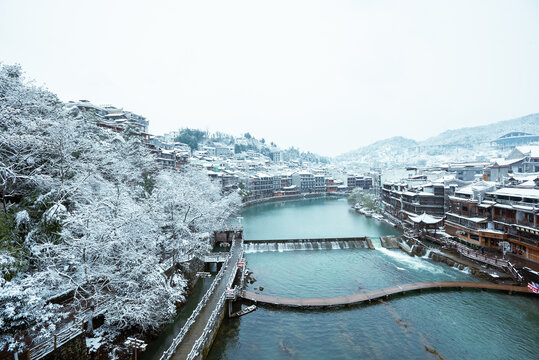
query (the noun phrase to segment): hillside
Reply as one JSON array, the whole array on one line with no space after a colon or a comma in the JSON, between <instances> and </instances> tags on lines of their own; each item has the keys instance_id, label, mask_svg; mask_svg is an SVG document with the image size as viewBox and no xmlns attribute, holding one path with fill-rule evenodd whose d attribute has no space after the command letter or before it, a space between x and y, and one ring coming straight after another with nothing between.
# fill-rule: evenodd
<instances>
[{"instance_id":1,"label":"hillside","mask_svg":"<svg viewBox=\"0 0 539 360\"><path fill-rule=\"evenodd\" d=\"M539 134L539 113L537 113L513 119L498 122L486 125L473 127L469 127L446 131L436 136L427 139L421 142L421 146L438 145L454 145L474 143L482 143L489 142L509 132L516 130L534 134Z\"/></svg>"},{"instance_id":2,"label":"hillside","mask_svg":"<svg viewBox=\"0 0 539 360\"><path fill-rule=\"evenodd\" d=\"M369 145L346 153L337 157L336 161L348 162L360 167L385 167L405 165L424 165L480 159L484 160L490 158L504 155L499 150L484 145L511 131L521 131L533 134L539 134L539 113L536 113L513 119L502 121L487 125L449 130L423 141L417 141L401 137L395 137L379 141Z\"/></svg>"},{"instance_id":3,"label":"hillside","mask_svg":"<svg viewBox=\"0 0 539 360\"><path fill-rule=\"evenodd\" d=\"M288 160L296 160L317 163L329 163L329 158L310 152L306 152L294 147L290 147L287 149L281 149L273 142L269 142L264 139L257 139L248 132L238 137L222 132L211 133L198 129L182 128L177 131L178 135L172 140L187 144L193 150L198 150L205 146L226 146L234 149L234 154L240 154L249 151L261 154L270 158L272 152L281 151L283 159Z\"/></svg>"},{"instance_id":4,"label":"hillside","mask_svg":"<svg viewBox=\"0 0 539 360\"><path fill-rule=\"evenodd\" d=\"M417 146L418 142L417 141L399 136L394 137L378 141L369 145L352 151L337 157L338 160L348 160L366 157L385 157L386 154L393 154L403 149Z\"/></svg>"}]
</instances>

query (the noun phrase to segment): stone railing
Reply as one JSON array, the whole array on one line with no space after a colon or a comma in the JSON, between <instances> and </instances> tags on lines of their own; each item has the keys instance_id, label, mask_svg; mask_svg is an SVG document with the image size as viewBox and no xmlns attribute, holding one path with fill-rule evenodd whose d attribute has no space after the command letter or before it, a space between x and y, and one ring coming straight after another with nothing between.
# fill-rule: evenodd
<instances>
[{"instance_id":1,"label":"stone railing","mask_svg":"<svg viewBox=\"0 0 539 360\"><path fill-rule=\"evenodd\" d=\"M186 322L179 333L173 340L170 346L161 356L160 360L169 360L175 352L177 347L182 341L189 330L196 320L201 311L207 303L209 299L215 290L216 287L221 280L226 270L225 266L223 266L214 280L212 284L198 304L196 308ZM230 258L231 254L228 255Z\"/></svg>"},{"instance_id":2,"label":"stone railing","mask_svg":"<svg viewBox=\"0 0 539 360\"><path fill-rule=\"evenodd\" d=\"M504 268L508 268L508 261L504 259L493 258L479 253L479 252L471 250L461 245L457 245L457 249L458 253L468 258L481 262L489 264L496 267Z\"/></svg>"},{"instance_id":3,"label":"stone railing","mask_svg":"<svg viewBox=\"0 0 539 360\"><path fill-rule=\"evenodd\" d=\"M196 341L192 349L187 358L187 360L193 360L198 358L203 351L206 344L210 339L214 332L218 330L218 324L220 315L223 309L226 304L226 290L221 296L219 300L217 305L214 310L204 329L203 334ZM230 289L232 287L236 274L238 266L237 267L237 261L234 265L234 270L230 274L226 284L226 289ZM243 250L241 250L238 259L241 259L243 256Z\"/></svg>"}]
</instances>

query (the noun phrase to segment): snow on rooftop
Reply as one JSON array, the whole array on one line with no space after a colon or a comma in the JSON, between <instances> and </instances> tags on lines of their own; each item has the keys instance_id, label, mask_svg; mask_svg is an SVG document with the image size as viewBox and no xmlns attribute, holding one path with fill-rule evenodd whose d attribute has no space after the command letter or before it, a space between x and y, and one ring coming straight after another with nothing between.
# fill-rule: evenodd
<instances>
[{"instance_id":1,"label":"snow on rooftop","mask_svg":"<svg viewBox=\"0 0 539 360\"><path fill-rule=\"evenodd\" d=\"M423 214L416 216L410 216L410 220L414 222L415 223L421 223L428 224L433 225L431 224L436 224L443 220L443 218L441 217L437 217L424 213Z\"/></svg>"},{"instance_id":2,"label":"snow on rooftop","mask_svg":"<svg viewBox=\"0 0 539 360\"><path fill-rule=\"evenodd\" d=\"M535 180L528 180L518 185L519 188L534 188L535 186Z\"/></svg>"},{"instance_id":3,"label":"snow on rooftop","mask_svg":"<svg viewBox=\"0 0 539 360\"><path fill-rule=\"evenodd\" d=\"M539 189L516 188L515 188L503 188L492 192L492 194L506 196L515 196L531 198L535 199L539 199Z\"/></svg>"},{"instance_id":4,"label":"snow on rooftop","mask_svg":"<svg viewBox=\"0 0 539 360\"><path fill-rule=\"evenodd\" d=\"M494 190L496 186L496 182L478 181L476 182L471 184L464 187L458 189L455 193L460 194L473 195L475 191L476 192L484 192L492 190Z\"/></svg>"},{"instance_id":5,"label":"snow on rooftop","mask_svg":"<svg viewBox=\"0 0 539 360\"><path fill-rule=\"evenodd\" d=\"M516 159L507 159L509 160L503 159L498 159L494 162L492 166L495 167L503 167L511 165L519 162L523 160L525 158L518 158Z\"/></svg>"},{"instance_id":6,"label":"snow on rooftop","mask_svg":"<svg viewBox=\"0 0 539 360\"><path fill-rule=\"evenodd\" d=\"M484 222L488 221L488 218L484 217L468 217L459 215L454 213L448 212L447 215L449 215L466 220L468 220L477 223Z\"/></svg>"},{"instance_id":7,"label":"snow on rooftop","mask_svg":"<svg viewBox=\"0 0 539 360\"><path fill-rule=\"evenodd\" d=\"M539 158L539 145L528 145L526 146L519 146L515 148L517 150L523 154L527 155L534 158Z\"/></svg>"}]
</instances>

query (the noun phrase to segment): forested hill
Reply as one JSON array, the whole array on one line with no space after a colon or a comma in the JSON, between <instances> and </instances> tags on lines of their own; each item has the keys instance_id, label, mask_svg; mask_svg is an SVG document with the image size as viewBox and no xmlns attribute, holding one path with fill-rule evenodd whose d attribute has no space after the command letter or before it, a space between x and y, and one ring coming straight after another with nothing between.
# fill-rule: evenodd
<instances>
[{"instance_id":1,"label":"forested hill","mask_svg":"<svg viewBox=\"0 0 539 360\"><path fill-rule=\"evenodd\" d=\"M252 151L270 157L272 152L282 151L282 157L287 160L291 160L306 161L314 163L329 163L329 158L310 152L306 152L294 147L290 147L287 149L281 149L273 142L267 142L264 138L258 139L247 132L239 137L235 137L229 134L221 132L211 133L197 129L185 128L178 129L178 136L173 140L189 145L192 151L202 149L204 145L213 146L216 144L228 146L233 148L235 154L240 154L247 151Z\"/></svg>"},{"instance_id":2,"label":"forested hill","mask_svg":"<svg viewBox=\"0 0 539 360\"><path fill-rule=\"evenodd\" d=\"M103 352L117 352L111 347L118 335L133 332L142 334L167 322L175 313L177 303L184 301L188 279L181 270L170 276L165 275L162 265L173 255L185 257L210 252L209 234L223 227L227 218L240 205L238 194L224 196L203 171L192 167L180 172L160 168L138 135L131 132L117 133L98 127L95 115L74 108L70 110L50 91L27 84L19 66L0 66L0 352L21 350L28 346L28 339L38 340L50 335L90 307L94 312L105 314L104 324L93 335L110 345ZM61 305L49 301L60 294L70 294Z\"/></svg>"},{"instance_id":3,"label":"forested hill","mask_svg":"<svg viewBox=\"0 0 539 360\"><path fill-rule=\"evenodd\" d=\"M502 121L486 125L473 127L469 127L452 130L448 130L436 136L432 137L420 142L421 145L454 145L474 143L483 143L492 141L507 133L514 131L520 131L539 135L539 112L514 119Z\"/></svg>"},{"instance_id":4,"label":"forested hill","mask_svg":"<svg viewBox=\"0 0 539 360\"><path fill-rule=\"evenodd\" d=\"M374 164L379 162L388 163L394 158L399 158L401 154L406 153L408 149L419 146L441 146L445 145L460 146L468 148L489 142L496 139L505 134L514 131L521 131L539 135L539 112L514 119L502 121L486 125L473 127L469 127L446 131L436 136L427 139L423 141L417 141L401 137L395 137L379 141L341 155L336 158L338 160L355 160L359 159L366 164Z\"/></svg>"},{"instance_id":5,"label":"forested hill","mask_svg":"<svg viewBox=\"0 0 539 360\"><path fill-rule=\"evenodd\" d=\"M337 160L343 160L360 158L365 157L375 157L377 153L381 156L387 154L391 154L396 153L404 149L419 145L418 142L414 140L398 136L378 141L369 145L350 152L344 154L337 157Z\"/></svg>"}]
</instances>

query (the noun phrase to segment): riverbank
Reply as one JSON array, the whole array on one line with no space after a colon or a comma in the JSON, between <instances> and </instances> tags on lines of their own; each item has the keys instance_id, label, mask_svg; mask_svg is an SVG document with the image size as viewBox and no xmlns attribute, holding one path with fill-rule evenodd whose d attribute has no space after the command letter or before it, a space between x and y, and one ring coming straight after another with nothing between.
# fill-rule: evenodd
<instances>
[{"instance_id":1,"label":"riverbank","mask_svg":"<svg viewBox=\"0 0 539 360\"><path fill-rule=\"evenodd\" d=\"M350 194L346 193L311 193L307 194L287 195L277 196L247 201L242 203L242 207L245 208L256 205L266 203L276 202L289 200L306 199L319 199L330 197L346 197Z\"/></svg>"},{"instance_id":2,"label":"riverbank","mask_svg":"<svg viewBox=\"0 0 539 360\"><path fill-rule=\"evenodd\" d=\"M492 358L529 358L535 346L529 332L537 325L535 297L511 296L502 292L486 291L440 291L437 286L433 291L424 290L423 294L413 293L409 296L395 295L395 301L372 302L374 306L354 306L328 311L287 311L261 306L254 312L240 319L224 320L207 360L217 360L225 358L244 360L257 358L286 359L299 356L306 358L397 358L431 359L431 354L424 348L435 349L445 359L480 357L487 351ZM410 256L399 250L388 250L377 246L376 250L354 249L307 251L260 252L250 253L245 257L256 281L245 290L262 295L282 298L323 299L365 294L390 287L396 287L411 283L439 281L461 281L478 283L479 279L469 271L439 263L428 257ZM348 215L356 222L366 222L362 229L350 229L357 233L367 233L367 225L380 226L378 237L391 236L386 234L387 225L357 215L349 210L349 205L343 201L320 201L320 214L312 211L316 204L298 201L275 206L271 205L256 207L245 213L245 230L254 234L253 225L259 229L262 222L254 221L253 217L265 217L267 235L259 232L253 238L276 238L276 223L288 228L283 237L302 238L305 225L298 227L298 221L310 219L312 228L324 222L325 232L318 231L318 237L334 234L334 228L343 229L342 218ZM479 330L486 335L477 339L471 335ZM426 313L435 315L426 317Z\"/></svg>"}]
</instances>

